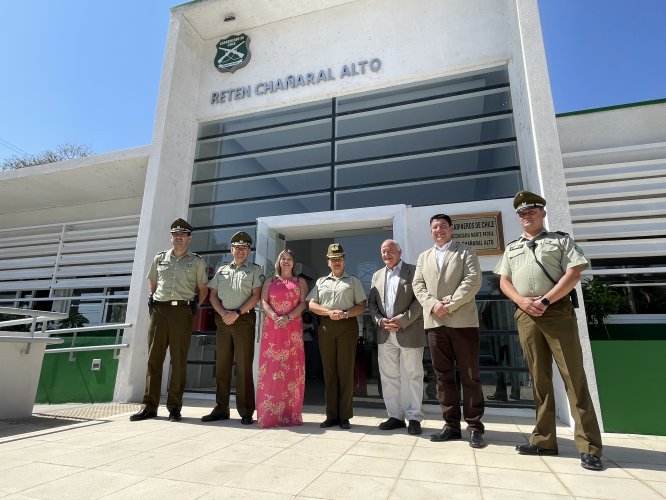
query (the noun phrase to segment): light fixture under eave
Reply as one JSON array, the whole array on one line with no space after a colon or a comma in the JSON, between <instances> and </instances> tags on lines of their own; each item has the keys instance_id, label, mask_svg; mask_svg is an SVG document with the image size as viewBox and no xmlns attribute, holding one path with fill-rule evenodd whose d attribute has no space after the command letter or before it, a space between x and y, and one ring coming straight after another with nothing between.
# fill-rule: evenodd
<instances>
[{"instance_id":1,"label":"light fixture under eave","mask_svg":"<svg viewBox=\"0 0 666 500\"><path fill-rule=\"evenodd\" d=\"M236 19L234 15L232 14L226 14L224 17L223 21L226 22L231 22L235 20Z\"/></svg>"}]
</instances>

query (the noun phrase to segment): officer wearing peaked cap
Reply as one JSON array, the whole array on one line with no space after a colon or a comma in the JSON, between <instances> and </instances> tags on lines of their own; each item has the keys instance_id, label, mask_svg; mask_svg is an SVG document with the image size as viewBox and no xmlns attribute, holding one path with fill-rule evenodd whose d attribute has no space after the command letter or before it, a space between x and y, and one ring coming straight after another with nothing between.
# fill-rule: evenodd
<instances>
[{"instance_id":1,"label":"officer wearing peaked cap","mask_svg":"<svg viewBox=\"0 0 666 500\"><path fill-rule=\"evenodd\" d=\"M171 373L166 404L170 421L179 421L181 417L182 398L186 381L187 356L190 344L193 310L192 303L196 292L200 303L205 300L208 290L206 285L208 280L205 262L201 257L189 251L188 247L191 240L192 226L182 218L177 218L170 226L172 249L160 252L154 258L147 276L150 283L151 295L149 301L151 315L148 332L148 362L142 410L130 417L131 422L155 417L159 404L163 365L168 347L171 358Z\"/></svg>"},{"instance_id":2,"label":"officer wearing peaked cap","mask_svg":"<svg viewBox=\"0 0 666 500\"><path fill-rule=\"evenodd\" d=\"M256 319L255 306L259 302L264 278L261 267L248 261L253 238L245 232L239 231L232 236L230 242L233 261L220 267L208 284L210 291L210 301L216 313L215 320L217 326L216 337L216 405L211 413L202 417L203 422L228 419L230 415L229 403L233 362L235 356L237 377L236 392L236 405L243 425L252 424L255 407L255 397L252 367L254 356L254 338Z\"/></svg>"},{"instance_id":3,"label":"officer wearing peaked cap","mask_svg":"<svg viewBox=\"0 0 666 500\"><path fill-rule=\"evenodd\" d=\"M546 199L528 191L521 191L515 196L513 205L519 217L523 233L518 239L508 244L501 260L493 271L500 276L500 288L516 305L515 318L521 344L534 384L533 390L536 409L536 425L527 444L517 445L516 450L523 455L557 455L554 393L552 381L552 360L554 359L566 386L570 407L575 424L574 439L581 456L581 467L591 470L601 470L602 441L596 415L589 392L585 373L576 317L570 294L580 279L581 271L589 266L581 250L567 233L551 232L544 228Z\"/></svg>"},{"instance_id":4,"label":"officer wearing peaked cap","mask_svg":"<svg viewBox=\"0 0 666 500\"><path fill-rule=\"evenodd\" d=\"M353 375L356 347L358 339L358 323L355 317L364 313L366 304L366 296L361 283L357 277L348 275L345 271L345 254L341 243L332 243L328 248L326 256L331 273L326 276L319 278L307 298L310 310L321 317L318 333L325 383L326 419L319 426L325 428L337 425L344 429L350 429L349 419L353 416Z\"/></svg>"}]
</instances>

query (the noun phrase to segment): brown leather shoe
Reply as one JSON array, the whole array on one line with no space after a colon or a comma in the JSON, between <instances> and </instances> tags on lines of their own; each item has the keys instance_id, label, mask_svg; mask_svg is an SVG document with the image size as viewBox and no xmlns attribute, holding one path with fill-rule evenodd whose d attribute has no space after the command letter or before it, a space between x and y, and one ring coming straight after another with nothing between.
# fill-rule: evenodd
<instances>
[{"instance_id":1,"label":"brown leather shoe","mask_svg":"<svg viewBox=\"0 0 666 500\"><path fill-rule=\"evenodd\" d=\"M436 442L440 442L452 440L457 440L462 439L461 431L452 431L449 427L445 426L441 431L434 434L430 435L430 441Z\"/></svg>"}]
</instances>

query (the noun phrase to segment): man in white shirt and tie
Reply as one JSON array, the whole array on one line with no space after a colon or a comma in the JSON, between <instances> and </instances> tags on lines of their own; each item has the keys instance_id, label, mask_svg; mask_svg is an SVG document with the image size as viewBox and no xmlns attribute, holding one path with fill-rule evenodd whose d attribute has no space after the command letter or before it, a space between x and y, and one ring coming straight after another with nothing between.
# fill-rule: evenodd
<instances>
[{"instance_id":1,"label":"man in white shirt and tie","mask_svg":"<svg viewBox=\"0 0 666 500\"><path fill-rule=\"evenodd\" d=\"M406 427L405 418L409 422L408 433L415 435L421 434L423 383L423 351L426 341L423 327L422 308L412 291L412 281L416 267L401 260L401 248L395 240L385 240L381 246L381 256L386 266L374 273L372 280L368 303L370 315L377 326L378 360L383 396L389 418L378 426L383 430L391 430Z\"/></svg>"}]
</instances>

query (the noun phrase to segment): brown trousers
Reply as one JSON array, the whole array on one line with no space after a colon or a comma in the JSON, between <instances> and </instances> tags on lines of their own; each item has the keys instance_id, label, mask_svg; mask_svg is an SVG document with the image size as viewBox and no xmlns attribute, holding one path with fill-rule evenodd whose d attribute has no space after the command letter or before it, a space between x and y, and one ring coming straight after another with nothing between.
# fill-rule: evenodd
<instances>
[{"instance_id":1,"label":"brown trousers","mask_svg":"<svg viewBox=\"0 0 666 500\"><path fill-rule=\"evenodd\" d=\"M601 456L602 446L600 432L596 415L588 388L584 367L575 312L571 303L567 298L552 304L541 317L532 317L520 309L516 309L515 316L520 340L534 384L533 390L536 409L536 425L530 438L530 443L546 449L556 449L556 416L554 391L552 381L552 359L556 363L565 385L573 419L575 423L574 439L578 452Z\"/></svg>"},{"instance_id":2,"label":"brown trousers","mask_svg":"<svg viewBox=\"0 0 666 500\"><path fill-rule=\"evenodd\" d=\"M163 365L168 347L171 359L171 374L169 382L166 405L168 410L180 410L182 406L182 397L185 389L187 368L187 358L191 340L192 326L192 313L189 305L172 306L162 303L156 303L150 321L148 331L148 362L144 394L142 403L148 411L156 411L159 405L162 380Z\"/></svg>"},{"instance_id":3,"label":"brown trousers","mask_svg":"<svg viewBox=\"0 0 666 500\"><path fill-rule=\"evenodd\" d=\"M356 347L358 340L358 323L355 317L341 320L332 320L326 317L321 317L318 333L319 344L324 374L325 388L326 416L332 419L349 419L353 417L353 381Z\"/></svg>"},{"instance_id":4,"label":"brown trousers","mask_svg":"<svg viewBox=\"0 0 666 500\"><path fill-rule=\"evenodd\" d=\"M216 336L216 406L211 414L221 416L228 416L233 362L236 357L236 406L240 416L252 416L255 410L255 397L253 375L254 343L256 314L253 310L248 313L241 315L233 325L226 325L218 314L214 315L217 327Z\"/></svg>"},{"instance_id":5,"label":"brown trousers","mask_svg":"<svg viewBox=\"0 0 666 500\"><path fill-rule=\"evenodd\" d=\"M456 328L441 326L427 331L432 362L437 382L437 394L445 423L452 431L460 432L461 427L460 422L461 416L460 403L456 383L454 361L457 362L461 378L463 401L463 414L469 431L475 431L484 432L484 426L481 420L484 413L484 398L481 384L479 364L480 343L478 327Z\"/></svg>"}]
</instances>

